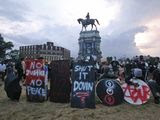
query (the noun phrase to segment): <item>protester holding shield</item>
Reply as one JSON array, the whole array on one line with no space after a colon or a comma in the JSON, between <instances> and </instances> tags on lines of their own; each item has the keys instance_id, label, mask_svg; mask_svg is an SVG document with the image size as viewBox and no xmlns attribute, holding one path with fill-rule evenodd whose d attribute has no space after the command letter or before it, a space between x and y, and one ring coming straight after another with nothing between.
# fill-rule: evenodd
<instances>
[{"instance_id":1,"label":"protester holding shield","mask_svg":"<svg viewBox=\"0 0 160 120\"><path fill-rule=\"evenodd\" d=\"M142 71L140 68L136 67L134 68L133 68L131 73L130 76L125 79L126 84L125 82L122 86L122 88L124 93L124 97L125 101L131 104L136 105L140 105L146 103L150 97L150 90L149 86L145 83L143 78Z\"/></svg>"}]
</instances>

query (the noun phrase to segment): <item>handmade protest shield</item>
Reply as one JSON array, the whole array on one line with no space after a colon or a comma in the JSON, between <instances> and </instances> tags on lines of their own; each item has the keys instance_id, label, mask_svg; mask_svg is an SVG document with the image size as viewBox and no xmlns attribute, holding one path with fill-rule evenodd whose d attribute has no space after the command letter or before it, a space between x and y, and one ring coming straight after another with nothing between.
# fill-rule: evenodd
<instances>
[{"instance_id":1,"label":"handmade protest shield","mask_svg":"<svg viewBox=\"0 0 160 120\"><path fill-rule=\"evenodd\" d=\"M103 79L99 81L96 86L96 93L98 97L103 104L108 106L112 106L120 104L123 102L124 96L123 91L121 87L117 81L115 80L107 79Z\"/></svg>"},{"instance_id":2,"label":"handmade protest shield","mask_svg":"<svg viewBox=\"0 0 160 120\"><path fill-rule=\"evenodd\" d=\"M89 62L80 61L75 63L74 63L73 67L72 76L72 88L71 103L71 107L82 108L95 108L95 85L94 83L95 79L95 75L94 64Z\"/></svg>"},{"instance_id":3,"label":"handmade protest shield","mask_svg":"<svg viewBox=\"0 0 160 120\"><path fill-rule=\"evenodd\" d=\"M137 79L133 79L133 82L138 83L139 86L138 87L131 85L126 84L126 83L122 85L122 88L124 93L124 97L125 101L131 104L138 105L140 105L146 103L150 97L150 92L151 94L149 86L144 82L141 80Z\"/></svg>"},{"instance_id":4,"label":"handmade protest shield","mask_svg":"<svg viewBox=\"0 0 160 120\"><path fill-rule=\"evenodd\" d=\"M70 82L70 70L69 61L67 60L60 60L58 61L52 61L51 66L51 73L50 90L50 101L54 102L65 103L69 102L70 100L71 83Z\"/></svg>"},{"instance_id":5,"label":"handmade protest shield","mask_svg":"<svg viewBox=\"0 0 160 120\"><path fill-rule=\"evenodd\" d=\"M48 71L45 65L44 64L43 60L27 60L26 62L25 60L26 68L26 80L25 82L26 86L26 90L27 100L33 102L42 102L46 100L47 100L47 77Z\"/></svg>"}]
</instances>

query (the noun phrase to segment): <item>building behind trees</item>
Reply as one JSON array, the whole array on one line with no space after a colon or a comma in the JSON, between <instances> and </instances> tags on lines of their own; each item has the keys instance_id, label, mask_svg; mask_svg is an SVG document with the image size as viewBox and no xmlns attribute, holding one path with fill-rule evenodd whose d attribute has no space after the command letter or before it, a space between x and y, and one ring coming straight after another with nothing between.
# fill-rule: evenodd
<instances>
[{"instance_id":1,"label":"building behind trees","mask_svg":"<svg viewBox=\"0 0 160 120\"><path fill-rule=\"evenodd\" d=\"M20 47L20 56L22 57L34 59L42 57L49 62L56 60L69 60L70 58L70 50L67 49L59 46L55 46L53 42L47 42L46 44L38 45L21 46Z\"/></svg>"}]
</instances>

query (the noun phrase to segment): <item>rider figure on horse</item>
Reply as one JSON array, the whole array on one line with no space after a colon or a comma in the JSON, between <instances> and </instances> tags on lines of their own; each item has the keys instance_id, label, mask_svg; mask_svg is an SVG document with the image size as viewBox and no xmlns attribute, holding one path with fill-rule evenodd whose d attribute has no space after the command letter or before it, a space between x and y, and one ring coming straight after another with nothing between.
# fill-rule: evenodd
<instances>
[{"instance_id":1,"label":"rider figure on horse","mask_svg":"<svg viewBox=\"0 0 160 120\"><path fill-rule=\"evenodd\" d=\"M91 29L92 31L94 25L97 31L97 28L95 22L96 21L99 26L99 23L97 19L90 19L89 11L86 16L86 19L82 19L82 18L77 19L78 23L81 24L82 24L82 32L84 27L86 31L86 27L89 25L91 25Z\"/></svg>"},{"instance_id":2,"label":"rider figure on horse","mask_svg":"<svg viewBox=\"0 0 160 120\"><path fill-rule=\"evenodd\" d=\"M87 23L90 19L89 11L86 16Z\"/></svg>"}]
</instances>

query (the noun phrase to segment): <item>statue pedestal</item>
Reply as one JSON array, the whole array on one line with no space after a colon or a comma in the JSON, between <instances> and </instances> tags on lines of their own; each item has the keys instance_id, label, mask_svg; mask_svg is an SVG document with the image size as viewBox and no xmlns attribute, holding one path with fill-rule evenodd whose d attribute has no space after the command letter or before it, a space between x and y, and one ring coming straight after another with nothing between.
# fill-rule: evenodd
<instances>
[{"instance_id":1,"label":"statue pedestal","mask_svg":"<svg viewBox=\"0 0 160 120\"><path fill-rule=\"evenodd\" d=\"M100 49L101 38L99 34L99 31L95 30L91 30L93 31L82 31L80 32L80 36L78 40L79 40L79 50L78 57L79 59L83 58L87 56L95 56L98 62L101 58L103 56L101 55L102 53Z\"/></svg>"}]
</instances>

